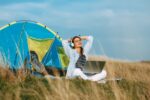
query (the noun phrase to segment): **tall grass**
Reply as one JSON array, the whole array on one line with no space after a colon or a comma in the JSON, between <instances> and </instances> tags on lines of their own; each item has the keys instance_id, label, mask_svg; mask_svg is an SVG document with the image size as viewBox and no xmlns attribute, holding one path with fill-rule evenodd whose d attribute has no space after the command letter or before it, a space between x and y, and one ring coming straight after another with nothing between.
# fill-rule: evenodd
<instances>
[{"instance_id":1,"label":"tall grass","mask_svg":"<svg viewBox=\"0 0 150 100\"><path fill-rule=\"evenodd\" d=\"M107 78L109 78L120 77L124 79L120 81L109 81L105 84L100 84L95 82L87 81L80 79L76 79L68 80L64 78L54 79L39 78L31 75L28 75L24 74L23 70L19 70L16 74L9 70L7 66L0 66L0 100L148 100L150 97L150 77L149 79L150 73L150 65L149 63L131 62L124 62L108 60L104 59L107 61L105 68L106 68L108 74Z\"/></svg>"}]
</instances>

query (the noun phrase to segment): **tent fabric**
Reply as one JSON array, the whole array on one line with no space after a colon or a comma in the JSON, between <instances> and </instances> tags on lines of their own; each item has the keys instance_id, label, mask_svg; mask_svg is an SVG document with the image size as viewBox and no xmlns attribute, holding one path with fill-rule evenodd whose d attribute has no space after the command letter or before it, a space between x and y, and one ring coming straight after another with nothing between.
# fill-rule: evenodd
<instances>
[{"instance_id":1,"label":"tent fabric","mask_svg":"<svg viewBox=\"0 0 150 100\"><path fill-rule=\"evenodd\" d=\"M58 52L61 51L56 49L59 47L63 48L62 47L62 38L55 32L46 26L42 24L37 22L29 21L23 20L25 21L16 21L4 26L0 28L0 38L1 36L0 43L0 51L5 58L6 64L10 65L11 68L18 69L23 65L24 61L27 57L27 55L29 55L30 50L35 50L38 55L40 59L41 63L48 67L52 67L51 66L62 69L65 68L67 64L65 60L62 60L62 55L66 55L65 54L64 52Z\"/></svg>"},{"instance_id":2,"label":"tent fabric","mask_svg":"<svg viewBox=\"0 0 150 100\"><path fill-rule=\"evenodd\" d=\"M67 69L65 68L67 67L69 63L69 59L68 59L67 55L66 55L64 50L63 47L57 47L58 55L60 62L62 63L63 69Z\"/></svg>"},{"instance_id":3,"label":"tent fabric","mask_svg":"<svg viewBox=\"0 0 150 100\"><path fill-rule=\"evenodd\" d=\"M51 47L44 58L43 57L43 61L42 61L45 66L47 66L51 65L53 67L57 67L59 69L64 69L68 66L63 66L63 64L64 63L68 60L66 60L65 62L62 63L60 57L58 56L62 53L60 51L59 53L57 48L60 47L62 47L62 43L58 41L60 40L57 38L55 38L53 43ZM65 52L63 52L64 56L65 54ZM53 53L53 52L57 52L58 53ZM67 65L69 64L68 62Z\"/></svg>"},{"instance_id":4,"label":"tent fabric","mask_svg":"<svg viewBox=\"0 0 150 100\"><path fill-rule=\"evenodd\" d=\"M28 47L30 51L35 51L37 54L39 58L40 63L41 62L43 58L51 46L53 42L54 39L36 39L31 37L27 37L28 43Z\"/></svg>"}]
</instances>

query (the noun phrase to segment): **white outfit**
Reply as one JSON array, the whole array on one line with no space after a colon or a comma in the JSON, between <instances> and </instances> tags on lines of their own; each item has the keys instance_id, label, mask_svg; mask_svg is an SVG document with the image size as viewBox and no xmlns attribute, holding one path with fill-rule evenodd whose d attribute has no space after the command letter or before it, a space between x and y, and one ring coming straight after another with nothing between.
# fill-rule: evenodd
<instances>
[{"instance_id":1,"label":"white outfit","mask_svg":"<svg viewBox=\"0 0 150 100\"><path fill-rule=\"evenodd\" d=\"M87 80L97 81L105 78L106 76L106 72L104 69L102 72L92 76L88 76L83 73L80 68L76 68L76 66L75 66L78 59L80 55L79 54L76 50L71 48L68 41L67 40L63 40L62 43L66 54L70 59L70 60L67 71L66 78L73 78L79 76L84 79ZM86 60L88 58L88 54L90 49L91 49L93 41L93 37L92 36L88 36L87 42L83 48L84 50L84 55L86 56Z\"/></svg>"}]
</instances>

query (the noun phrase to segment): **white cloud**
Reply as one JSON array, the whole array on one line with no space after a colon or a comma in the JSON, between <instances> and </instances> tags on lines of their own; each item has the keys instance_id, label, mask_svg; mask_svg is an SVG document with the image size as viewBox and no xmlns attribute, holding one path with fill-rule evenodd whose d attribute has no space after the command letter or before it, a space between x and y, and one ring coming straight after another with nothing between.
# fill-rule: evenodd
<instances>
[{"instance_id":1,"label":"white cloud","mask_svg":"<svg viewBox=\"0 0 150 100\"><path fill-rule=\"evenodd\" d=\"M106 17L108 18L113 16L114 14L113 10L109 9L90 11L91 12L85 11L84 13L79 11L80 12L72 11L67 11L67 9L65 10L57 9L57 7L51 4L46 2L40 3L33 3L29 2L27 3L21 3L11 4L3 6L0 6L0 14L1 12L0 20L3 21L10 22L14 20L26 19L30 19L34 20L41 21L44 23L54 23L58 22L66 25L66 27L71 28L81 28L81 26L83 27L89 23L92 25L95 20L99 19L99 17Z\"/></svg>"},{"instance_id":2,"label":"white cloud","mask_svg":"<svg viewBox=\"0 0 150 100\"><path fill-rule=\"evenodd\" d=\"M101 31L100 28L107 28L113 32L111 33L120 34L121 32L121 35L125 36L129 34L138 34L140 31L141 23L144 25L150 25L148 24L150 21L148 20L150 17L150 15L147 14L147 15L135 12L132 12L128 10L120 10L118 11L114 9L103 8L101 9L97 6L101 4L95 3L95 10L94 8L94 4L90 5L91 10L80 11L76 10L76 5L79 4L77 9L81 9L85 7L82 6L88 7L84 3L78 4L80 3L75 4L73 3L69 5L63 9L52 4L47 2L39 3L35 3L29 2L27 3L23 3L4 5L6 6L0 6L0 12L1 14L0 19L1 23L3 21L10 22L14 20L27 19L38 21L39 21L48 25L56 26L64 28L72 29L85 30L90 30ZM67 9L70 8L69 10Z\"/></svg>"},{"instance_id":3,"label":"white cloud","mask_svg":"<svg viewBox=\"0 0 150 100\"><path fill-rule=\"evenodd\" d=\"M34 14L39 11L41 11L42 13L43 9L46 9L47 5L48 4L42 3L44 4L38 3L20 3L18 4L13 4L2 6L0 6L0 14L1 12L0 20L8 22L19 19L24 18L30 19L35 18L33 19L37 18L40 18L38 14Z\"/></svg>"}]
</instances>

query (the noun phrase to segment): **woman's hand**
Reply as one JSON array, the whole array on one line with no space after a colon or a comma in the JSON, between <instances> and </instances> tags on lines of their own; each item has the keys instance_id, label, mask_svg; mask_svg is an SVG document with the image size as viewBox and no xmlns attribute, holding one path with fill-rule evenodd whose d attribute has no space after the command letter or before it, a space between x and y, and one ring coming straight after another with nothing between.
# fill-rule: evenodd
<instances>
[{"instance_id":1,"label":"woman's hand","mask_svg":"<svg viewBox=\"0 0 150 100\"><path fill-rule=\"evenodd\" d=\"M70 42L73 40L71 39L66 40L69 42Z\"/></svg>"},{"instance_id":2,"label":"woman's hand","mask_svg":"<svg viewBox=\"0 0 150 100\"><path fill-rule=\"evenodd\" d=\"M88 40L88 36L81 36L80 38L83 40Z\"/></svg>"},{"instance_id":3,"label":"woman's hand","mask_svg":"<svg viewBox=\"0 0 150 100\"><path fill-rule=\"evenodd\" d=\"M89 36L81 36L79 37L83 40L88 40ZM72 41L72 38L71 38L66 41L70 42Z\"/></svg>"}]
</instances>

